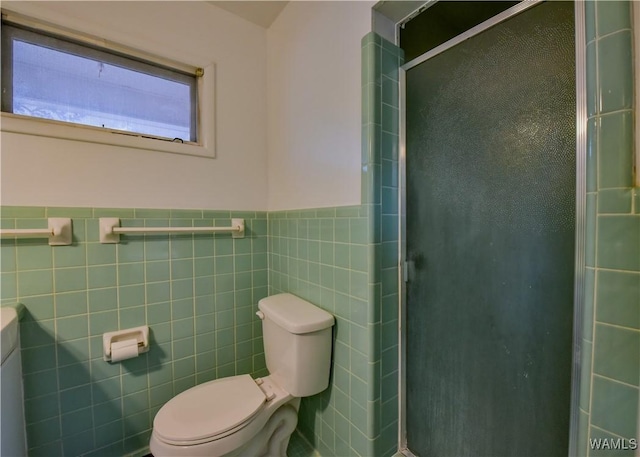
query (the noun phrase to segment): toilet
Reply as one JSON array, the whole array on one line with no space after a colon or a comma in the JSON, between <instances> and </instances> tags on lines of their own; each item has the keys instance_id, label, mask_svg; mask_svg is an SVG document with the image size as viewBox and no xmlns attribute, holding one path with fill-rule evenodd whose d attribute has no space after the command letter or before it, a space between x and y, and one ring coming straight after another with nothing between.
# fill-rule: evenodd
<instances>
[{"instance_id":1,"label":"toilet","mask_svg":"<svg viewBox=\"0 0 640 457\"><path fill-rule=\"evenodd\" d=\"M167 402L155 416L149 449L154 457L285 456L290 436L296 428L301 397L314 395L328 388L334 319L332 315L308 302L290 294L279 294L259 300L257 316L262 320L264 347L268 376L256 379L247 374L218 379L188 389Z\"/></svg>"}]
</instances>

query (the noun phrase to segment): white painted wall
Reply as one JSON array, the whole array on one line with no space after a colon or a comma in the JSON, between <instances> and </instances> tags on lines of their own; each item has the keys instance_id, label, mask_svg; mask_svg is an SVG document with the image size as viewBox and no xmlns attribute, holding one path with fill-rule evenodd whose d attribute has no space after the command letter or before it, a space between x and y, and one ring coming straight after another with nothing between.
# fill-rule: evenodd
<instances>
[{"instance_id":1,"label":"white painted wall","mask_svg":"<svg viewBox=\"0 0 640 457\"><path fill-rule=\"evenodd\" d=\"M0 174L0 204L5 205L235 209L275 210L360 204L360 97L360 39L371 30L371 1L290 2L268 31L204 2L28 2L2 2L4 8L65 27L199 67L216 64L216 159L211 159L3 132L1 136Z\"/></svg>"},{"instance_id":2,"label":"white painted wall","mask_svg":"<svg viewBox=\"0 0 640 457\"><path fill-rule=\"evenodd\" d=\"M290 2L267 31L268 66L267 75L268 97L268 209L275 210L309 208L360 204L361 126L361 38L371 30L371 8L375 2L365 1L349 1L321 2Z\"/></svg>"},{"instance_id":3,"label":"white painted wall","mask_svg":"<svg viewBox=\"0 0 640 457\"><path fill-rule=\"evenodd\" d=\"M230 209L267 210L267 161L266 30L204 2L92 2L3 2L3 8L198 67L205 67L213 62L216 66L216 159L211 159L2 132L1 141L1 188L0 201L2 205L121 207Z\"/></svg>"}]
</instances>

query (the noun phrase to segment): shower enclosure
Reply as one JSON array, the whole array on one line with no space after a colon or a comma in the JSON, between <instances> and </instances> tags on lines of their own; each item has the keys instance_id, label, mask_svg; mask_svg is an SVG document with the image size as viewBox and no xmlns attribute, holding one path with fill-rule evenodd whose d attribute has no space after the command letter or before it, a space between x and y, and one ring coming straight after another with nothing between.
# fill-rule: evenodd
<instances>
[{"instance_id":1,"label":"shower enclosure","mask_svg":"<svg viewBox=\"0 0 640 457\"><path fill-rule=\"evenodd\" d=\"M575 256L582 256L582 180L577 178L581 162L576 127L582 120L576 97L576 53L579 6L571 2L522 2L414 58L402 67L401 148L402 214L402 259L405 263L401 372L401 449L419 456L567 456L575 438L574 371L574 320L580 309L578 289L583 276Z\"/></svg>"}]
</instances>

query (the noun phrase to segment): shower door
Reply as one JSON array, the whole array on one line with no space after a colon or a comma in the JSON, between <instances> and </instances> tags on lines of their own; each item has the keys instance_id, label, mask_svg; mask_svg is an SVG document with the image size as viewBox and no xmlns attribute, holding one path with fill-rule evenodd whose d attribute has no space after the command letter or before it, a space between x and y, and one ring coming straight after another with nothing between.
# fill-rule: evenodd
<instances>
[{"instance_id":1,"label":"shower door","mask_svg":"<svg viewBox=\"0 0 640 457\"><path fill-rule=\"evenodd\" d=\"M530 8L422 62L406 64L406 172L406 257L408 261L406 292L406 437L409 450L420 457L517 457L566 456L568 452L571 390L576 178L576 99L573 2L545 2Z\"/></svg>"}]
</instances>

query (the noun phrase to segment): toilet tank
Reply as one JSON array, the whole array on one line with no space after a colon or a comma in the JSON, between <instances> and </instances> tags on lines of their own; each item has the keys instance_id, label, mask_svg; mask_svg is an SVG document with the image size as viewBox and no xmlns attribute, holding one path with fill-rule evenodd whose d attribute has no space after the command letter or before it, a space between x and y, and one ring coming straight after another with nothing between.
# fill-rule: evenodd
<instances>
[{"instance_id":1,"label":"toilet tank","mask_svg":"<svg viewBox=\"0 0 640 457\"><path fill-rule=\"evenodd\" d=\"M312 304L291 294L285 293L264 298L258 303L259 310L258 314L262 320L264 348L267 368L272 378L284 389L295 397L304 397L314 395L328 388L331 361L333 316L327 312Z\"/></svg>"}]
</instances>

